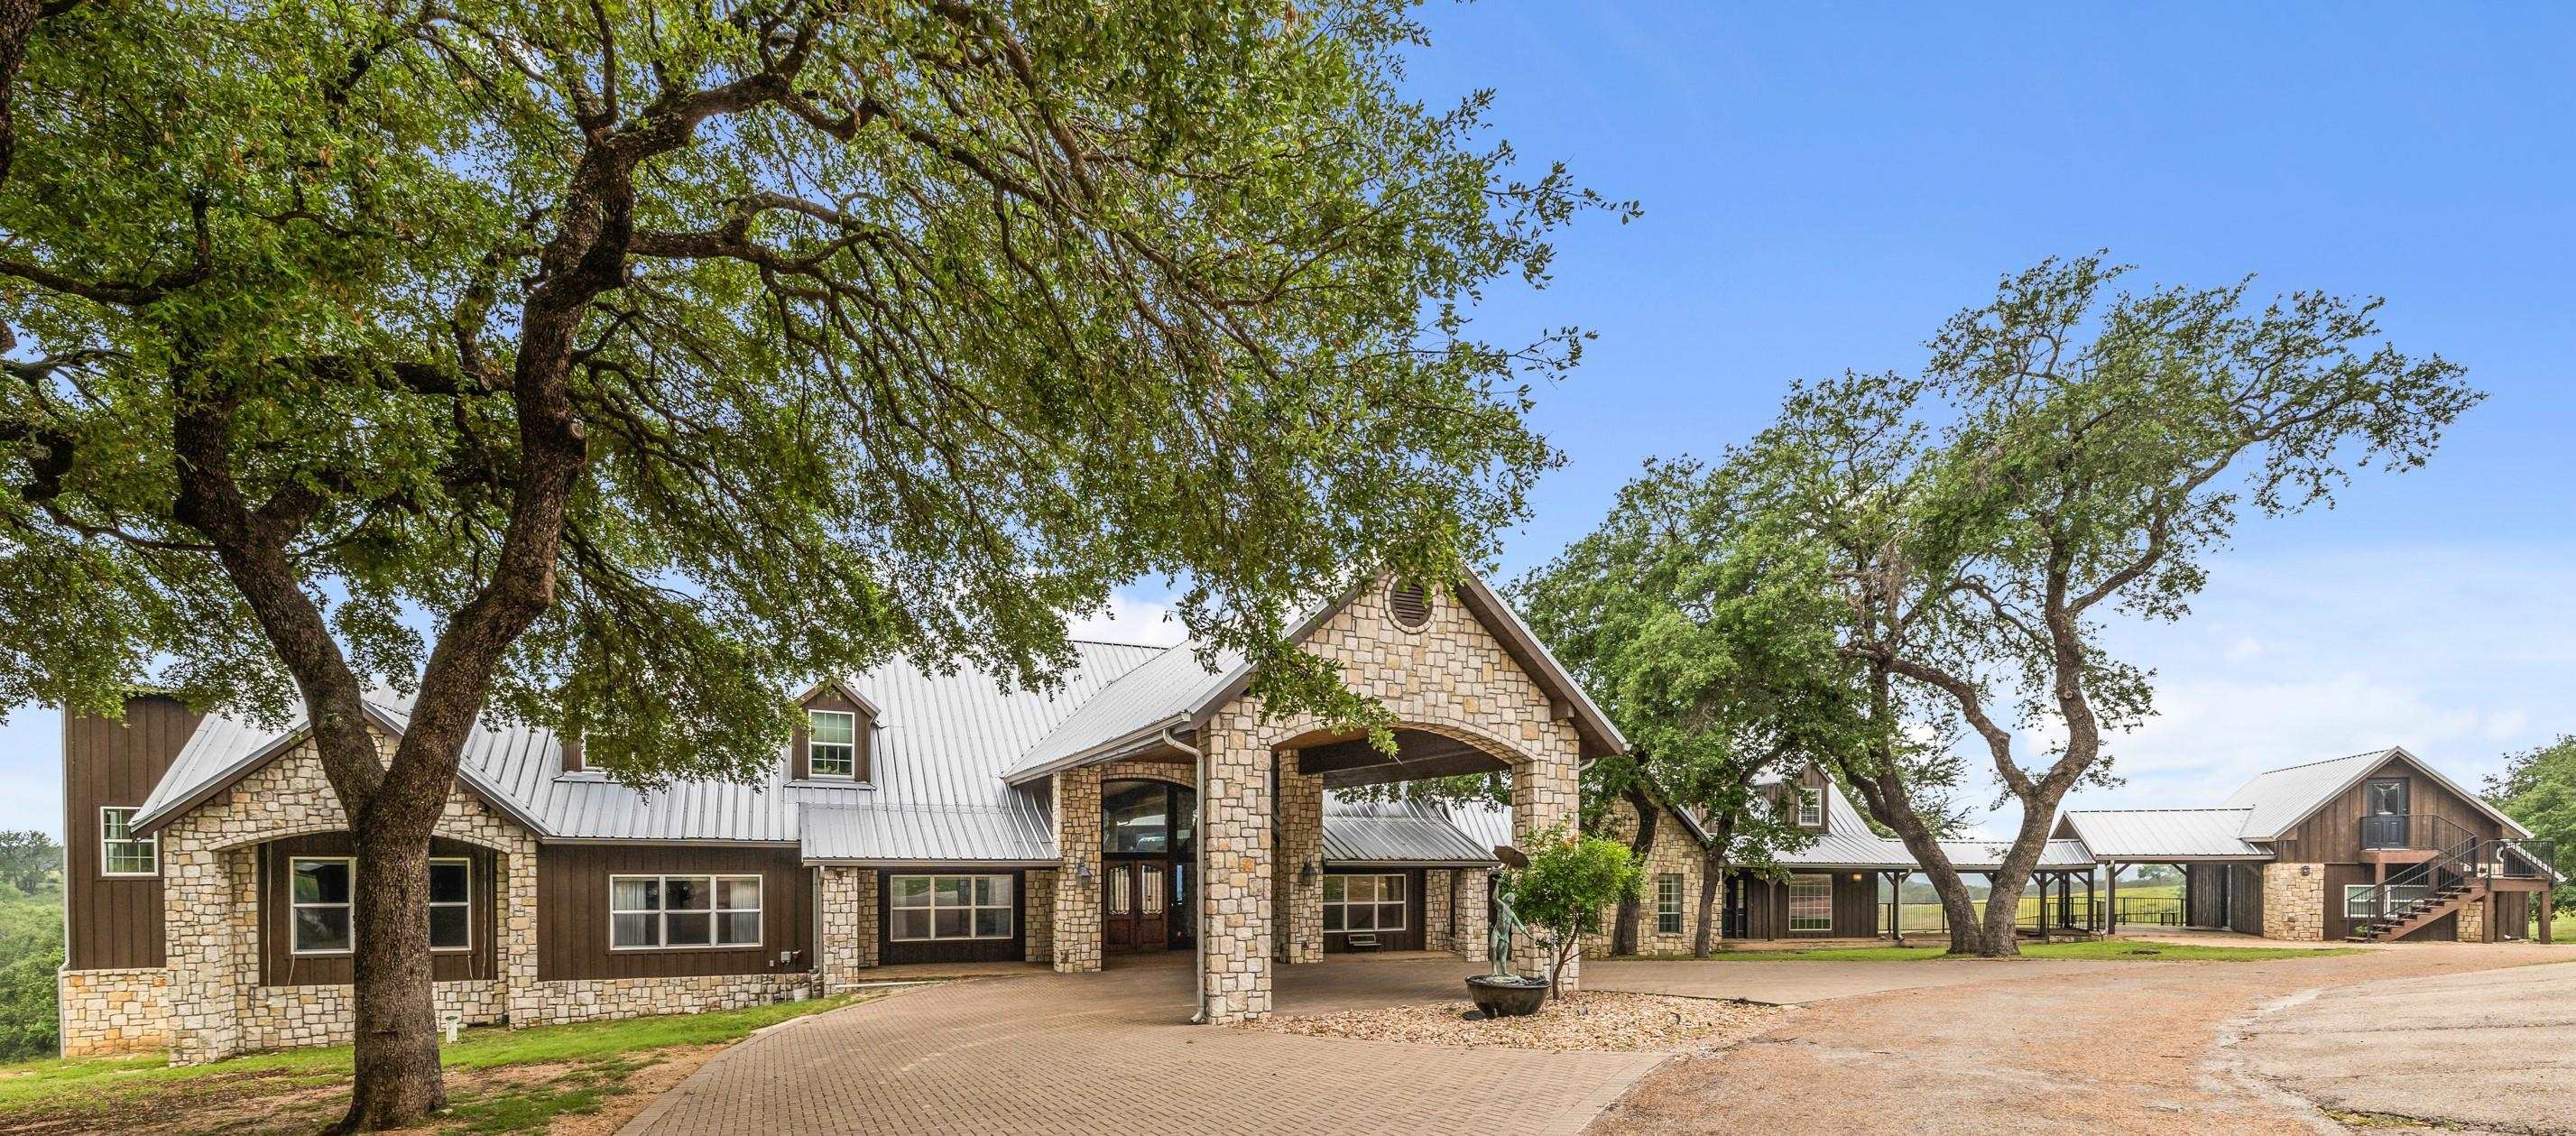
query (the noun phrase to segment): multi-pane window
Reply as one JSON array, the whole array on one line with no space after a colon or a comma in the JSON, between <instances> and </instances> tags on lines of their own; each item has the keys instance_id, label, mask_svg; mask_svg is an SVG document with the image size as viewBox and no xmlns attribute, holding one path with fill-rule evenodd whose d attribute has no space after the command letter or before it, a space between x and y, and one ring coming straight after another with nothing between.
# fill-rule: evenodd
<instances>
[{"instance_id":1,"label":"multi-pane window","mask_svg":"<svg viewBox=\"0 0 2576 1136\"><path fill-rule=\"evenodd\" d=\"M346 857L296 857L289 860L289 889L291 950L298 955L347 954L353 947L353 861ZM463 951L472 947L471 863L460 858L438 858L429 862L428 930L431 949L438 951Z\"/></svg>"},{"instance_id":2,"label":"multi-pane window","mask_svg":"<svg viewBox=\"0 0 2576 1136\"><path fill-rule=\"evenodd\" d=\"M1682 898L1683 880L1680 874L1659 874L1655 882L1655 904L1656 930L1658 934L1679 934L1683 928Z\"/></svg>"},{"instance_id":3,"label":"multi-pane window","mask_svg":"<svg viewBox=\"0 0 2576 1136\"><path fill-rule=\"evenodd\" d=\"M611 949L755 947L762 942L761 881L760 876L629 876L619 875L610 877Z\"/></svg>"},{"instance_id":4,"label":"multi-pane window","mask_svg":"<svg viewBox=\"0 0 2576 1136\"><path fill-rule=\"evenodd\" d=\"M101 857L101 873L110 876L148 876L157 874L157 834L135 837L131 832L131 821L137 809L112 807L100 809Z\"/></svg>"},{"instance_id":5,"label":"multi-pane window","mask_svg":"<svg viewBox=\"0 0 2576 1136\"><path fill-rule=\"evenodd\" d=\"M1327 875L1323 882L1323 929L1328 932L1400 931L1407 928L1406 876L1401 873L1379 875Z\"/></svg>"},{"instance_id":6,"label":"multi-pane window","mask_svg":"<svg viewBox=\"0 0 2576 1136\"><path fill-rule=\"evenodd\" d=\"M856 776L856 715L850 712L816 710L809 712L808 772L811 777L848 779Z\"/></svg>"},{"instance_id":7,"label":"multi-pane window","mask_svg":"<svg viewBox=\"0 0 2576 1136\"><path fill-rule=\"evenodd\" d=\"M1797 876L1789 882L1789 930L1793 933L1830 933L1832 929L1832 882L1830 877L1816 876Z\"/></svg>"},{"instance_id":8,"label":"multi-pane window","mask_svg":"<svg viewBox=\"0 0 2576 1136\"><path fill-rule=\"evenodd\" d=\"M1810 787L1801 787L1798 792L1797 824L1808 827L1821 826L1824 822L1824 804L1821 792L1817 789Z\"/></svg>"},{"instance_id":9,"label":"multi-pane window","mask_svg":"<svg viewBox=\"0 0 2576 1136\"><path fill-rule=\"evenodd\" d=\"M1007 875L890 875L885 878L889 919L888 936L893 941L920 941L966 939L1006 939L1012 937L1014 924L1013 879ZM1112 879L1124 881L1124 873L1113 873Z\"/></svg>"}]
</instances>

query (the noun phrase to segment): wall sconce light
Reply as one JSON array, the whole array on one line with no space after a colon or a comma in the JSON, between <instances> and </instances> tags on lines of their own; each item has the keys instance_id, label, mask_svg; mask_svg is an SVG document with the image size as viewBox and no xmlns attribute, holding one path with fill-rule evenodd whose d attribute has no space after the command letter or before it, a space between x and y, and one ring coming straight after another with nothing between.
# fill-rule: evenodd
<instances>
[{"instance_id":1,"label":"wall sconce light","mask_svg":"<svg viewBox=\"0 0 2576 1136\"><path fill-rule=\"evenodd\" d=\"M1314 883L1318 872L1318 865L1312 861L1308 861L1301 864L1300 875L1300 883L1310 885Z\"/></svg>"},{"instance_id":2,"label":"wall sconce light","mask_svg":"<svg viewBox=\"0 0 2576 1136\"><path fill-rule=\"evenodd\" d=\"M2303 877L2309 876L2313 874L2313 866L2304 864L2300 868L2300 875Z\"/></svg>"},{"instance_id":3,"label":"wall sconce light","mask_svg":"<svg viewBox=\"0 0 2576 1136\"><path fill-rule=\"evenodd\" d=\"M1859 881L1864 878L1863 874L1855 871L1851 876L1852 881Z\"/></svg>"},{"instance_id":4,"label":"wall sconce light","mask_svg":"<svg viewBox=\"0 0 2576 1136\"><path fill-rule=\"evenodd\" d=\"M1082 863L1077 866L1076 877L1078 882L1086 884L1090 883L1094 877L1093 867L1088 863Z\"/></svg>"}]
</instances>

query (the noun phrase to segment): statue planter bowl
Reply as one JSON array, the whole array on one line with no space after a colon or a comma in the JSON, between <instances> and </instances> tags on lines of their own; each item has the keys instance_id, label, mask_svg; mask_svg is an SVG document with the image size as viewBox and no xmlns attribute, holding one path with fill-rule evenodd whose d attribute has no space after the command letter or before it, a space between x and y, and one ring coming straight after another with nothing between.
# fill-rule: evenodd
<instances>
[{"instance_id":1,"label":"statue planter bowl","mask_svg":"<svg viewBox=\"0 0 2576 1136\"><path fill-rule=\"evenodd\" d=\"M1542 1005L1549 991L1549 984L1543 979L1504 975L1475 975L1465 980L1472 999L1488 1018L1523 1016L1534 1014Z\"/></svg>"}]
</instances>

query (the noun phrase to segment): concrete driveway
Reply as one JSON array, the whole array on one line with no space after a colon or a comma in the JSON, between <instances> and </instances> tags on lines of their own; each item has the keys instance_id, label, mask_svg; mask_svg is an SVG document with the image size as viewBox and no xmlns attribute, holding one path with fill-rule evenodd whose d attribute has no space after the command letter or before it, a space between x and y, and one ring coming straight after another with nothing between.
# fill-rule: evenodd
<instances>
[{"instance_id":1,"label":"concrete driveway","mask_svg":"<svg viewBox=\"0 0 2576 1136\"><path fill-rule=\"evenodd\" d=\"M2234 1049L2244 1069L2333 1111L2418 1121L2433 1127L2526 1133L2576 1133L2576 963L2411 979L2385 980L2294 995L2250 1019Z\"/></svg>"}]
</instances>

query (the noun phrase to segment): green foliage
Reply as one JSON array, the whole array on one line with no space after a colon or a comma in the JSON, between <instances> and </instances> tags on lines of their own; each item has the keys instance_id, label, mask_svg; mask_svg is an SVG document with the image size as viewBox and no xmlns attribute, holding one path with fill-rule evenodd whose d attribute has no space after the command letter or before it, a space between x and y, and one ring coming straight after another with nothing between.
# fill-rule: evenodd
<instances>
[{"instance_id":1,"label":"green foliage","mask_svg":"<svg viewBox=\"0 0 2576 1136\"><path fill-rule=\"evenodd\" d=\"M2530 830L2536 838L2554 840L2560 872L2576 876L2576 823L2576 734L2563 734L2553 742L2506 756L2505 770L2487 779L2485 795L2488 801ZM2561 912L2576 911L2576 884L2561 883L2554 890L2553 901Z\"/></svg>"},{"instance_id":2,"label":"green foliage","mask_svg":"<svg viewBox=\"0 0 2576 1136\"><path fill-rule=\"evenodd\" d=\"M1531 847L1523 850L1528 857L1528 866L1502 872L1497 883L1511 909L1531 930L1550 957L1550 984L1580 949L1580 936L1599 922L1604 907L1642 897L1645 873L1624 843L1570 832L1559 826L1534 835Z\"/></svg>"},{"instance_id":3,"label":"green foliage","mask_svg":"<svg viewBox=\"0 0 2576 1136\"><path fill-rule=\"evenodd\" d=\"M2376 302L2306 292L2250 304L2247 285L2115 292L2122 269L2089 257L2049 262L2003 280L1993 301L1961 312L1936 334L1922 375L1855 374L1794 386L1775 424L1713 465L1685 461L1651 464L1603 527L1538 581L1562 653L1606 659L1608 702L1626 705L1645 749L1674 745L1822 755L1913 848L1946 896L1965 892L1930 841L1950 818L1945 791L1962 777L1959 740L1985 753L2002 798L2019 802L2020 824L1996 890L2015 900L2068 790L2111 778L2106 740L2152 712L2150 675L2101 649L2106 618L2179 619L2206 579L2205 555L2225 541L2247 508L2278 516L2328 502L2358 469L2406 470L2427 461L2445 427L2480 399L2448 360L2410 357L2377 341ZM1995 953L2010 953L2009 902L1977 933ZM2016 735L2062 737L2043 753L2022 753Z\"/></svg>"},{"instance_id":4,"label":"green foliage","mask_svg":"<svg viewBox=\"0 0 2576 1136\"><path fill-rule=\"evenodd\" d=\"M65 4L38 23L18 85L15 164L0 190L0 317L11 362L0 382L0 707L42 702L105 711L137 680L276 717L301 701L276 655L274 620L256 619L182 477L218 472L285 557L358 676L407 686L431 655L425 635L503 583L527 481L559 410L581 453L555 556L550 607L505 649L491 695L498 715L604 731L590 759L633 781L744 774L768 763L792 723L781 693L900 654L1041 683L1070 656L1063 623L1135 578L1176 580L1188 629L1260 660L1271 704L1371 721L1372 709L1278 636L1317 591L1385 566L1435 577L1485 557L1555 453L1522 423L1531 381L1569 368L1585 335L1568 327L1526 343L1478 339L1468 317L1488 282L1547 278L1550 231L1583 210L1634 211L1575 186L1560 167L1518 176L1510 148L1485 137L1487 94L1429 109L1398 93L1400 61L1423 37L1400 0L1273 3L1011 4L535 6L472 0L438 5ZM182 463L174 436L220 443Z\"/></svg>"},{"instance_id":5,"label":"green foliage","mask_svg":"<svg viewBox=\"0 0 2576 1136\"><path fill-rule=\"evenodd\" d=\"M57 973L64 962L62 850L49 836L36 832L0 832L0 1061L14 1061L52 1052L58 1044Z\"/></svg>"}]
</instances>

